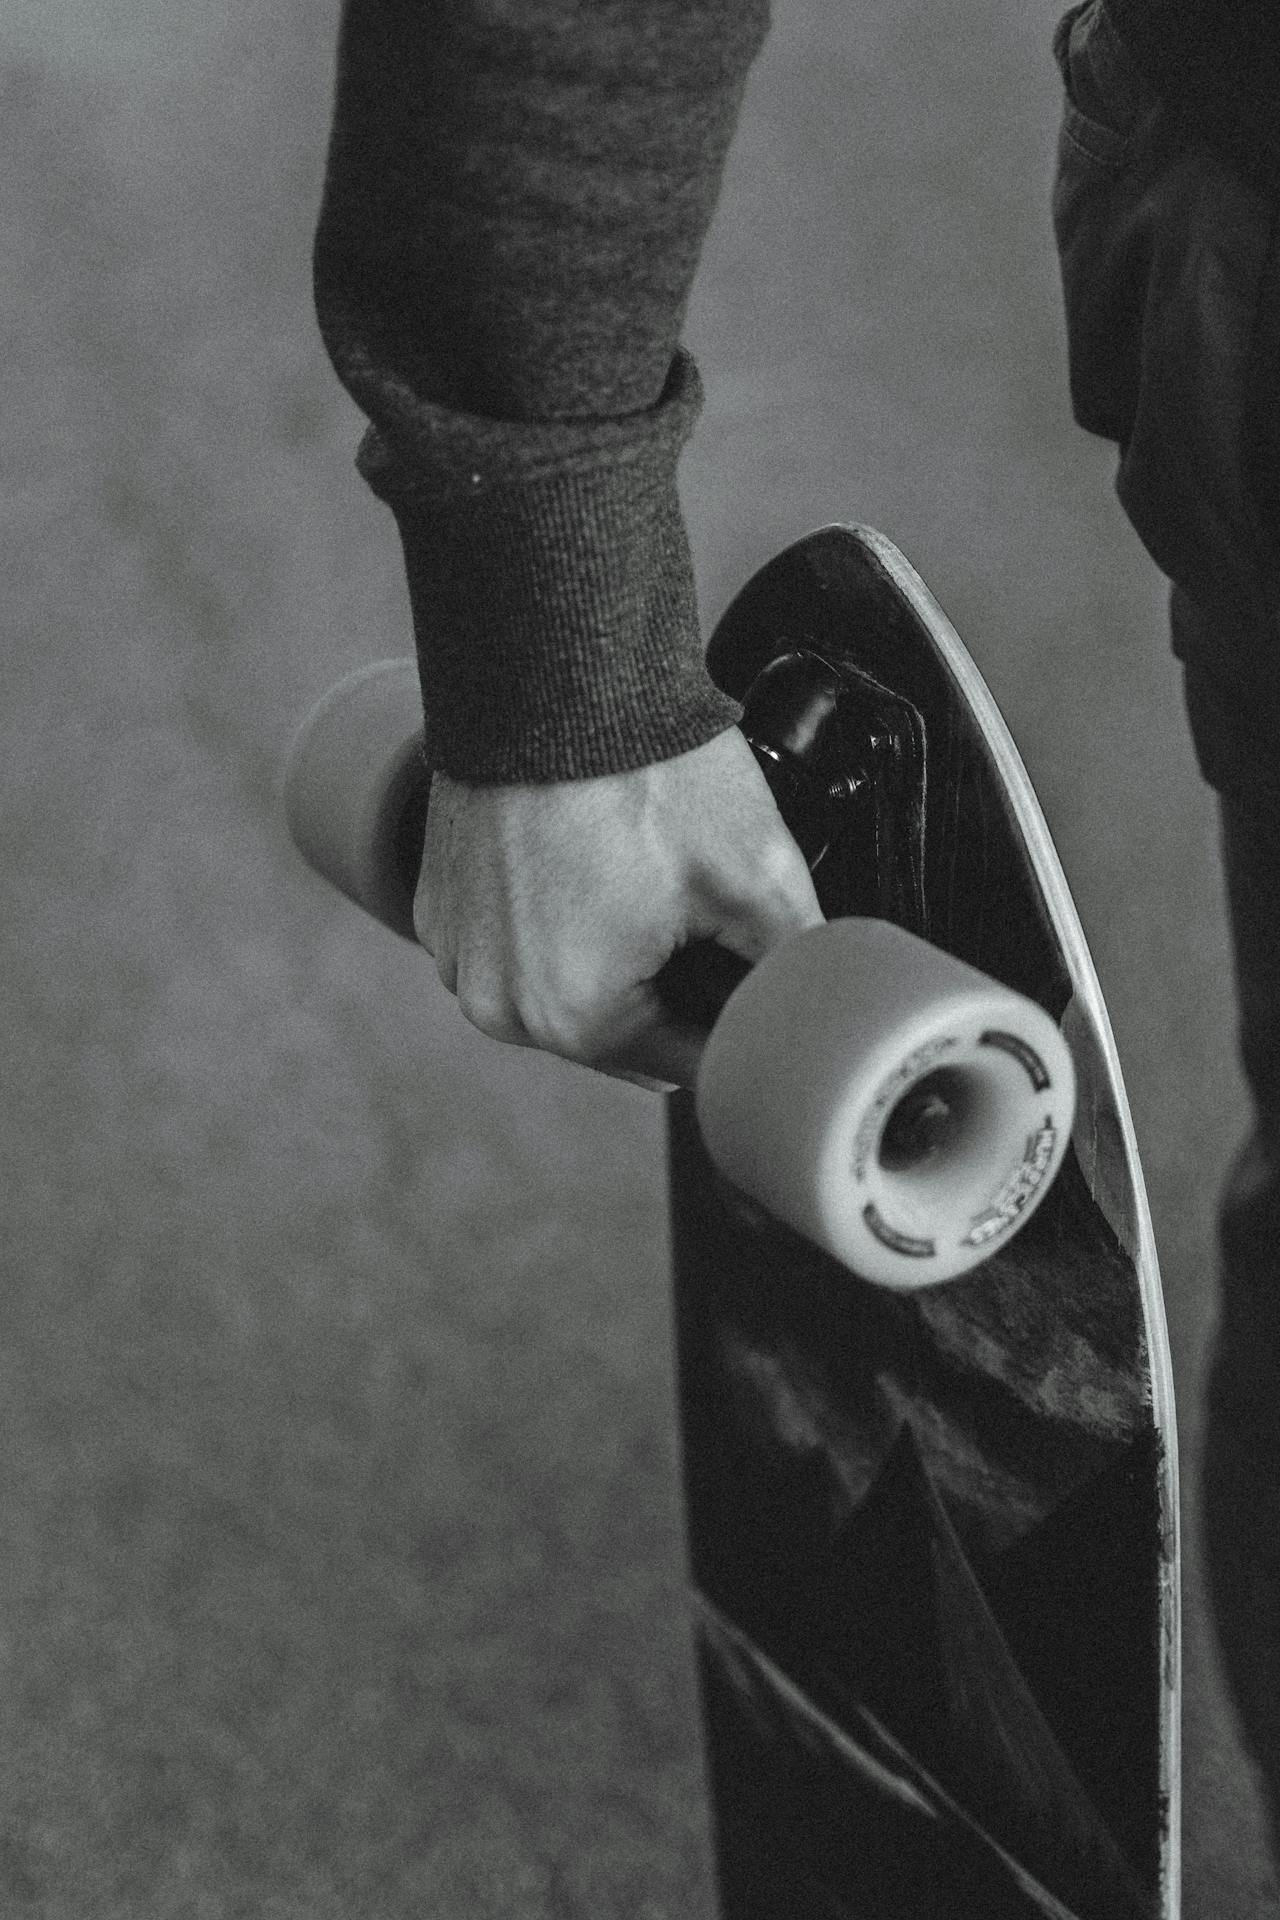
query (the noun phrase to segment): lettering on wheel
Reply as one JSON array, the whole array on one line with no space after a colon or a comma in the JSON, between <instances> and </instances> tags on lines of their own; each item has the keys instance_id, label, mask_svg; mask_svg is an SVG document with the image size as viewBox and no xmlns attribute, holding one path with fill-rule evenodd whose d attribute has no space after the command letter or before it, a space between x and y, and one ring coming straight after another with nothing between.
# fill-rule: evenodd
<instances>
[{"instance_id":1,"label":"lettering on wheel","mask_svg":"<svg viewBox=\"0 0 1280 1920\"><path fill-rule=\"evenodd\" d=\"M1028 1137L1022 1159L987 1209L974 1219L971 1229L965 1236L965 1244L973 1246L984 1245L1009 1230L1020 1218L1041 1186L1053 1161L1057 1139L1052 1115L1048 1115L1036 1133Z\"/></svg>"},{"instance_id":2,"label":"lettering on wheel","mask_svg":"<svg viewBox=\"0 0 1280 1920\"><path fill-rule=\"evenodd\" d=\"M883 1217L873 1202L863 1209L863 1219L871 1233L885 1246L909 1257L926 1258L936 1254L936 1242L931 1239L918 1238L907 1235L892 1227Z\"/></svg>"},{"instance_id":3,"label":"lettering on wheel","mask_svg":"<svg viewBox=\"0 0 1280 1920\"><path fill-rule=\"evenodd\" d=\"M1040 1055L1020 1036L1001 1030L987 1030L980 1035L980 1044L998 1049L1012 1056L1026 1071L1036 1094L1047 1090L1051 1084L1050 1076Z\"/></svg>"}]
</instances>

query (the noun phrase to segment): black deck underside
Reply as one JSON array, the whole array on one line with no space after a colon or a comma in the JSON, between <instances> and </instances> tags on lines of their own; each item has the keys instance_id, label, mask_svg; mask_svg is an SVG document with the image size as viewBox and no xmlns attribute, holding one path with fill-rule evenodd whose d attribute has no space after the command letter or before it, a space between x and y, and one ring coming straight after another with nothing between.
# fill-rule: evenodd
<instances>
[{"instance_id":1,"label":"black deck underside","mask_svg":"<svg viewBox=\"0 0 1280 1920\"><path fill-rule=\"evenodd\" d=\"M1134 1261L1099 1208L1073 1155L1029 1225L985 1266L950 1286L907 1297L870 1286L729 1191L705 1157L688 1097L671 1101L672 1188L679 1366L691 1568L697 1596L709 1759L725 1920L1074 1914L1080 1920L1160 1915L1161 1462ZM775 561L732 606L712 643L713 670L736 693L772 654L800 646L855 663L907 697L924 717L927 761L924 861L928 937L1062 1016L1071 981L987 751L927 640L854 535L825 533ZM868 883L834 848L816 877L826 913L863 910ZM1108 1168L1109 1189L1126 1180L1123 1161Z\"/></svg>"}]
</instances>

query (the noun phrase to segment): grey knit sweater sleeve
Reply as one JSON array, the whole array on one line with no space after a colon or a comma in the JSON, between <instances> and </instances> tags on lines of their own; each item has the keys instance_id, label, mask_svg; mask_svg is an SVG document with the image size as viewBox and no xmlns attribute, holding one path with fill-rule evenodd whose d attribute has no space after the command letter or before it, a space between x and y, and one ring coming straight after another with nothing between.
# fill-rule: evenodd
<instances>
[{"instance_id":1,"label":"grey knit sweater sleeve","mask_svg":"<svg viewBox=\"0 0 1280 1920\"><path fill-rule=\"evenodd\" d=\"M706 676L675 467L701 404L697 372L678 340L748 69L767 29L767 0L345 0L328 168L315 246L316 313L337 374L371 421L357 460L365 479L394 512L403 541L432 765L470 782L543 781L624 770L686 751L726 727L737 713Z\"/></svg>"}]
</instances>

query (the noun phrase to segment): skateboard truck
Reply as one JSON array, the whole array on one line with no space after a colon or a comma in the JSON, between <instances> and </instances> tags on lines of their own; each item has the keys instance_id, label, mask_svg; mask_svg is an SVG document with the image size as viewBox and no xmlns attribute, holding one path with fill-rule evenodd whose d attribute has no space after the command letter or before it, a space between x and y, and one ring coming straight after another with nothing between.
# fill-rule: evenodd
<instances>
[{"instance_id":1,"label":"skateboard truck","mask_svg":"<svg viewBox=\"0 0 1280 1920\"><path fill-rule=\"evenodd\" d=\"M889 825L905 808L912 828L899 857L912 870L910 890L914 892L923 851L924 727L912 704L854 667L834 665L813 650L797 649L780 654L761 669L747 690L741 724L789 828L815 874L837 840L855 834L853 856L876 881L877 892L891 876L881 874L886 851L902 842Z\"/></svg>"},{"instance_id":2,"label":"skateboard truck","mask_svg":"<svg viewBox=\"0 0 1280 1920\"><path fill-rule=\"evenodd\" d=\"M925 731L922 717L909 701L850 664L835 665L814 650L798 649L780 655L761 669L746 693L742 728L772 788L784 820L804 852L821 894L840 888L841 910L877 914L925 934L923 887L925 767ZM838 846L841 871L819 879L819 869Z\"/></svg>"}]
</instances>

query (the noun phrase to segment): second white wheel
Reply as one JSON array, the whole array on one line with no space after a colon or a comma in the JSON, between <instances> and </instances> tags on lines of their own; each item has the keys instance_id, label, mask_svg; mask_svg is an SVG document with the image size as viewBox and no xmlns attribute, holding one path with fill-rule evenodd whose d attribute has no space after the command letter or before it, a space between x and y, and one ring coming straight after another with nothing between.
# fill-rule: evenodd
<instances>
[{"instance_id":1,"label":"second white wheel","mask_svg":"<svg viewBox=\"0 0 1280 1920\"><path fill-rule=\"evenodd\" d=\"M737 987L717 1020L703 1058L697 1091L697 1113L709 1153L729 1181L868 1280L906 1290L957 1278L1005 1243L1040 1202L1062 1162L1074 1113L1074 1077L1070 1053L1056 1024L1041 1007L916 937L884 921L850 918L805 931L772 950Z\"/></svg>"},{"instance_id":2,"label":"second white wheel","mask_svg":"<svg viewBox=\"0 0 1280 1920\"><path fill-rule=\"evenodd\" d=\"M416 662L394 658L358 668L329 690L307 716L296 735L287 760L283 798L292 838L310 864L349 898L406 938L413 939L414 880L399 857L400 828L415 796L422 802L427 778L421 755L422 714Z\"/></svg>"}]
</instances>

